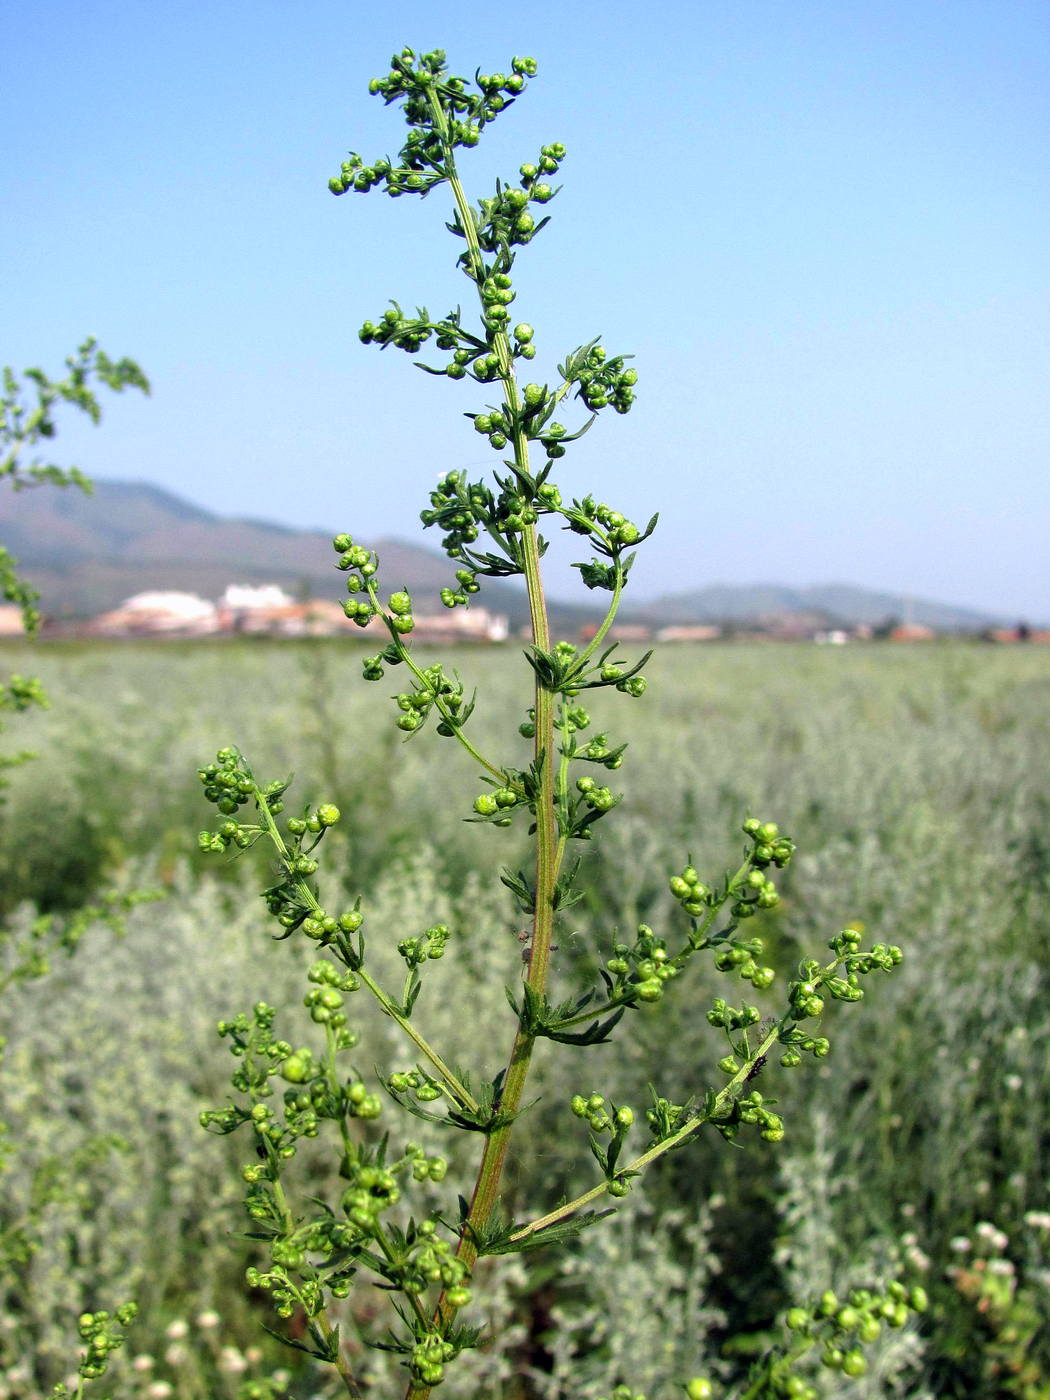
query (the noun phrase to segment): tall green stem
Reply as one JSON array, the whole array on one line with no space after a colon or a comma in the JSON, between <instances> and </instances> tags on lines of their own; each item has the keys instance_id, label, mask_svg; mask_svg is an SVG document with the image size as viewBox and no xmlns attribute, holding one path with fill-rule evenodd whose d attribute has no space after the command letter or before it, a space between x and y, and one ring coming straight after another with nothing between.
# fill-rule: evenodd
<instances>
[{"instance_id":1,"label":"tall green stem","mask_svg":"<svg viewBox=\"0 0 1050 1400\"><path fill-rule=\"evenodd\" d=\"M538 772L536 815L535 906L526 981L534 991L542 993L548 977L554 918L554 898L560 863L555 804L554 721L555 695L541 685L537 676L534 694L535 756ZM497 1202L510 1142L512 1121L488 1133L467 1216L461 1232L457 1256L471 1269L479 1256L474 1235L485 1226ZM550 650L550 629L541 573L539 543L535 524L525 524L521 538L521 558L527 590L533 646L545 652ZM446 120L436 94L430 94L435 125L444 140L446 169L466 243L471 270L480 293L484 265L473 214L457 173ZM531 1064L535 1039L519 1024L509 1057L498 1108L510 1118L519 1111ZM497 331L493 339L507 404L516 417L521 405L510 344L505 332ZM523 428L517 420L513 436L514 464L521 477L528 477L528 441ZM443 1292L435 1313L435 1324L446 1330L456 1311ZM408 1388L405 1400L426 1400L432 1387L415 1381Z\"/></svg>"}]
</instances>

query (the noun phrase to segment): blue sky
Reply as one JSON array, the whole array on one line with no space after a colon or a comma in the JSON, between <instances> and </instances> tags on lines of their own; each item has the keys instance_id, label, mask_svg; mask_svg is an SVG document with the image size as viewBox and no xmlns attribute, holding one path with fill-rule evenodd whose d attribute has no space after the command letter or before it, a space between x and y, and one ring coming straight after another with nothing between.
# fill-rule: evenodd
<instances>
[{"instance_id":1,"label":"blue sky","mask_svg":"<svg viewBox=\"0 0 1050 1400\"><path fill-rule=\"evenodd\" d=\"M645 596L717 582L853 583L1050 619L1048 451L1050 12L1039 2L744 0L739 3L533 3L487 9L391 3L44 0L7 7L0 31L4 288L0 363L53 366L89 331L112 353L135 355L154 382L151 401L111 400L100 431L67 421L59 455L100 476L149 480L215 510L306 526L419 539L417 513L439 471L495 464L462 413L483 406L485 390L422 376L401 353L360 346L356 328L393 298L442 313L470 290L453 268L457 245L443 230L447 199L332 198L325 185L348 149L392 154L401 142L402 120L365 90L396 48L445 46L455 71L503 70L514 52L535 55L540 75L462 168L475 196L553 139L570 149L550 227L519 258L517 314L531 322L547 374L568 349L600 333L610 350L636 354L638 405L627 419L603 418L565 462L561 480L572 492L591 489L634 517L663 516L633 585Z\"/></svg>"}]
</instances>

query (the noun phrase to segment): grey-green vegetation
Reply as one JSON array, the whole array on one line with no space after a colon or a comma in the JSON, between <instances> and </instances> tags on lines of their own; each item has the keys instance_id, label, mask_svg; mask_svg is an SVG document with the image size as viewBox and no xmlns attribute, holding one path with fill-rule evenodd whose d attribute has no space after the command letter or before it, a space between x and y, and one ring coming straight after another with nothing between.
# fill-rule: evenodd
<instances>
[{"instance_id":1,"label":"grey-green vegetation","mask_svg":"<svg viewBox=\"0 0 1050 1400\"><path fill-rule=\"evenodd\" d=\"M904 965L857 1013L835 1016L833 1054L804 1079L776 1071L785 1142L699 1143L658 1163L612 1224L584 1233L568 1253L481 1261L480 1313L503 1332L501 1347L473 1353L445 1384L446 1395L595 1400L623 1380L662 1400L694 1373L729 1379L765 1344L778 1313L801 1295L891 1273L923 1280L935 1304L922 1322L888 1334L861 1383L818 1374L824 1395L1045 1397L1048 1381L1047 963L1050 958L1050 797L1046 788L1050 661L1039 649L966 647L819 649L744 645L660 651L650 670L659 682L623 722L631 758L620 822L585 862L586 898L558 940L554 975L567 992L584 980L611 888L626 929L643 919L659 934L676 912L664 880L688 849L697 865L724 860L745 812L776 813L800 843L776 906L755 918L778 971L851 918L907 950ZM386 688L360 686L358 648L343 643L9 647L11 670L33 669L58 701L47 718L25 715L13 725L47 733L38 761L15 772L0 827L11 932L28 931L37 909L62 912L116 890L162 885L168 898L132 912L124 938L102 925L5 1008L8 1047L2 1112L22 1150L2 1221L24 1220L31 1193L52 1192L21 1287L8 1287L0 1394L35 1397L70 1370L69 1317L91 1300L136 1296L143 1312L116 1372L128 1394L231 1394L248 1378L264 1390L288 1356L275 1347L253 1363L264 1302L244 1295L237 1140L203 1137L197 1114L223 1100L227 1059L214 1022L265 994L288 1008L302 1001L302 956L268 939L269 923L247 860L202 863L193 848L200 801L185 775L231 731L266 774L298 768L301 799L337 801L344 819L327 837L328 875L367 899L376 968L394 978L397 940L440 918L455 931L416 1015L452 1058L497 1069L508 1015L502 989L519 975L522 934L492 869L514 858L458 819L476 787L470 763L444 762L376 722ZM589 1075L618 1103L656 1074L665 1093L690 1094L721 1051L703 1012L720 979L697 966L677 994L643 1010L630 1041L537 1056L534 1107L508 1188L518 1218L590 1186L594 1169L565 1128L568 1099ZM522 659L511 647L468 650L442 659L485 687L473 728L480 744L502 732ZM371 1060L390 1070L401 1056L392 1022L360 1003L354 1009ZM361 1361L379 1396L396 1389L397 1367L373 1352ZM457 1179L469 1175L473 1156L452 1138L444 1148ZM377 1314L376 1290L359 1287L347 1303L364 1320ZM310 1163L319 1195L338 1188L321 1153ZM323 1383L300 1369L291 1382L306 1395Z\"/></svg>"}]
</instances>

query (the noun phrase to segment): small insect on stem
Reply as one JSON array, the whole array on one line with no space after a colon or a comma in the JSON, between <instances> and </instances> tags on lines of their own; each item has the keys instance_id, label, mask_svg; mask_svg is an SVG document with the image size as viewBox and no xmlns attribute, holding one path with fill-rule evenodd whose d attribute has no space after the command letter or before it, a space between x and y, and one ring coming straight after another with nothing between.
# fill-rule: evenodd
<instances>
[{"instance_id":1,"label":"small insect on stem","mask_svg":"<svg viewBox=\"0 0 1050 1400\"><path fill-rule=\"evenodd\" d=\"M745 1078L744 1083L749 1083L757 1077L761 1072L766 1063L767 1059L766 1055L760 1055L751 1066Z\"/></svg>"}]
</instances>

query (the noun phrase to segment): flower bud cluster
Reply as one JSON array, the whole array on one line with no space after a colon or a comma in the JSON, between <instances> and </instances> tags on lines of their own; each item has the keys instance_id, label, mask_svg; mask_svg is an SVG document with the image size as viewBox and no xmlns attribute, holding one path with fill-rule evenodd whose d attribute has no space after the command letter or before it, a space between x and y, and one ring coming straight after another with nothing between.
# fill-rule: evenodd
<instances>
[{"instance_id":1,"label":"flower bud cluster","mask_svg":"<svg viewBox=\"0 0 1050 1400\"><path fill-rule=\"evenodd\" d=\"M354 152L341 166L339 175L329 180L329 190L338 196L352 189L363 194L380 184L394 197L407 193L425 194L448 177L444 167L444 143L435 125L434 102L438 104L447 125L447 137L452 147L475 147L484 126L507 108L526 86L526 78L534 76L538 68L533 58L513 58L510 74L477 75L477 93L470 92L465 79L448 76L444 50L436 50L418 56L408 47L391 58L391 70L385 77L370 80L369 92L383 97L387 104L401 100L410 132L400 153L401 164L395 167L387 160L377 160L368 165Z\"/></svg>"},{"instance_id":2,"label":"flower bud cluster","mask_svg":"<svg viewBox=\"0 0 1050 1400\"><path fill-rule=\"evenodd\" d=\"M609 811L622 800L622 794L615 794L606 786L599 786L592 777L584 776L576 780L576 786L582 798L584 805L595 811L603 814Z\"/></svg>"},{"instance_id":3,"label":"flower bud cluster","mask_svg":"<svg viewBox=\"0 0 1050 1400\"><path fill-rule=\"evenodd\" d=\"M453 589L446 587L441 589L439 595L442 603L445 607L450 609L460 605L468 604L470 596L480 591L480 586L473 571L468 569L460 569L456 571L457 588Z\"/></svg>"},{"instance_id":4,"label":"flower bud cluster","mask_svg":"<svg viewBox=\"0 0 1050 1400\"><path fill-rule=\"evenodd\" d=\"M713 961L716 969L721 972L735 972L757 990L769 989L775 979L775 971L772 967L760 964L756 959L765 949L764 939L756 938L744 940L728 938L717 945Z\"/></svg>"},{"instance_id":5,"label":"flower bud cluster","mask_svg":"<svg viewBox=\"0 0 1050 1400\"><path fill-rule=\"evenodd\" d=\"M722 998L716 998L706 1016L707 1021L713 1026L729 1030L742 1029L761 1022L761 1013L756 1006L745 1004L739 1008L733 1008Z\"/></svg>"},{"instance_id":6,"label":"flower bud cluster","mask_svg":"<svg viewBox=\"0 0 1050 1400\"><path fill-rule=\"evenodd\" d=\"M580 500L574 500L572 509L565 513L571 532L583 535L600 536L606 544L616 549L621 549L641 542L643 535L636 525L618 511L604 503L597 502L589 495Z\"/></svg>"},{"instance_id":7,"label":"flower bud cluster","mask_svg":"<svg viewBox=\"0 0 1050 1400\"><path fill-rule=\"evenodd\" d=\"M512 280L508 272L502 271L490 271L477 286L483 309L483 322L488 331L493 332L504 328L511 318L509 308L515 298ZM513 214L524 209L528 201L525 192L517 189L507 189L502 192L496 203Z\"/></svg>"},{"instance_id":8,"label":"flower bud cluster","mask_svg":"<svg viewBox=\"0 0 1050 1400\"><path fill-rule=\"evenodd\" d=\"M633 1124L635 1115L632 1109L626 1106L618 1108L614 1105L607 1105L604 1097L596 1092L587 1097L577 1094L572 1097L570 1107L575 1116L586 1119L592 1131L596 1133L610 1132L617 1136L625 1134Z\"/></svg>"},{"instance_id":9,"label":"flower bud cluster","mask_svg":"<svg viewBox=\"0 0 1050 1400\"><path fill-rule=\"evenodd\" d=\"M430 927L421 935L415 938L400 940L397 946L398 952L410 969L418 967L428 959L437 960L443 956L451 933L447 925L440 923Z\"/></svg>"},{"instance_id":10,"label":"flower bud cluster","mask_svg":"<svg viewBox=\"0 0 1050 1400\"><path fill-rule=\"evenodd\" d=\"M670 892L681 904L685 912L693 918L699 918L706 913L713 898L711 888L701 881L697 870L691 865L687 865L680 873L671 877L669 881Z\"/></svg>"},{"instance_id":11,"label":"flower bud cluster","mask_svg":"<svg viewBox=\"0 0 1050 1400\"><path fill-rule=\"evenodd\" d=\"M456 1257L448 1241L437 1234L434 1221L425 1220L411 1231L406 1241L407 1248L399 1277L399 1285L410 1297L422 1294L427 1288L436 1285L455 1294L450 1300L455 1307L465 1306L470 1300L469 1282L470 1272L462 1260ZM417 1149L413 1160L413 1174L416 1180L441 1180L444 1172L437 1169L445 1163L443 1158L426 1159L421 1154L421 1149ZM406 1158L411 1156L414 1145L410 1143L406 1149Z\"/></svg>"},{"instance_id":12,"label":"flower bud cluster","mask_svg":"<svg viewBox=\"0 0 1050 1400\"><path fill-rule=\"evenodd\" d=\"M777 823L769 821L763 822L755 818L750 818L743 823L743 830L753 841L753 848L750 854L751 863L755 868L763 869L772 863L781 869L789 863L796 847L789 837L781 835Z\"/></svg>"},{"instance_id":13,"label":"flower bud cluster","mask_svg":"<svg viewBox=\"0 0 1050 1400\"><path fill-rule=\"evenodd\" d=\"M408 1143L400 1159L390 1160L385 1140L374 1153L341 1132L341 1176L347 1181L336 1212L323 1205L307 1218L292 1217L278 1183L285 1162L295 1155L299 1139L317 1137L321 1120L374 1119L382 1109L378 1098L356 1076L341 1082L335 1067L335 1055L354 1046L357 1037L326 1024L326 1053L319 1060L307 1046L297 1049L274 1035L275 1008L260 1001L249 1016L242 1014L219 1026L238 1062L232 1085L247 1101L202 1114L202 1123L213 1132L229 1133L247 1122L254 1132L258 1156L241 1170L247 1187L245 1208L270 1239L271 1267L248 1270L249 1285L270 1292L278 1315L289 1318L298 1308L312 1318L324 1308L326 1290L336 1297L347 1297L353 1275L364 1261L380 1272L386 1284L413 1295L435 1284L455 1293L456 1307L469 1302L469 1272L446 1241L437 1236L437 1221L427 1220L404 1231L383 1225L382 1216L401 1200L400 1176L407 1175L416 1181L441 1182L448 1168L444 1157L428 1155L418 1143ZM352 987L356 979L321 959L311 966L308 978L322 995ZM275 1078L285 1079L282 1115L271 1104ZM381 1235L391 1242L380 1259L373 1246Z\"/></svg>"},{"instance_id":14,"label":"flower bud cluster","mask_svg":"<svg viewBox=\"0 0 1050 1400\"><path fill-rule=\"evenodd\" d=\"M416 318L408 317L397 302L392 302L391 308L383 312L377 323L366 319L359 331L359 339L364 344L376 343L382 348L392 345L414 355L436 332L438 348L446 350L455 349L459 342L458 326L453 323L432 323L424 308L418 308Z\"/></svg>"},{"instance_id":15,"label":"flower bud cluster","mask_svg":"<svg viewBox=\"0 0 1050 1400\"><path fill-rule=\"evenodd\" d=\"M492 509L493 495L489 488L482 483L469 483L464 472L454 471L446 473L430 495L431 509L421 512L421 521L426 528L437 524L445 533L441 546L452 557L468 561L463 549L478 539L478 522L483 521Z\"/></svg>"},{"instance_id":16,"label":"flower bud cluster","mask_svg":"<svg viewBox=\"0 0 1050 1400\"><path fill-rule=\"evenodd\" d=\"M896 1279L883 1288L851 1288L844 1303L829 1289L812 1305L791 1307L785 1318L788 1328L800 1339L821 1346L821 1364L852 1379L866 1375L868 1362L861 1347L878 1341L884 1325L897 1329L904 1326L912 1314L924 1312L929 1304L925 1291L920 1287L908 1288ZM819 1392L796 1371L794 1357L784 1357L772 1362L770 1377L773 1395L815 1400Z\"/></svg>"},{"instance_id":17,"label":"flower bud cluster","mask_svg":"<svg viewBox=\"0 0 1050 1400\"><path fill-rule=\"evenodd\" d=\"M819 1017L825 1009L825 999L819 994L823 985L822 968L815 960L804 960L800 965L800 979L791 981L788 987L788 994L791 1012L794 1019L799 1021L813 1017Z\"/></svg>"},{"instance_id":18,"label":"flower bud cluster","mask_svg":"<svg viewBox=\"0 0 1050 1400\"><path fill-rule=\"evenodd\" d=\"M440 1182L446 1177L448 1165L447 1160L440 1156L428 1157L423 1148L419 1144L407 1143L405 1150L405 1159L410 1163L413 1179L419 1182L427 1181ZM427 1256L427 1261L435 1261L438 1255L444 1257L448 1252L447 1241L435 1239L432 1227L426 1234L428 1239L433 1241ZM441 1281L448 1282L449 1278L443 1278L439 1272L427 1276L427 1282ZM435 1267L433 1263L428 1262L426 1268Z\"/></svg>"},{"instance_id":19,"label":"flower bud cluster","mask_svg":"<svg viewBox=\"0 0 1050 1400\"><path fill-rule=\"evenodd\" d=\"M333 538L333 547L340 556L336 568L348 574L346 586L350 597L343 603L343 610L347 617L359 627L366 627L377 612L371 600L371 590L377 586L378 559L375 555L363 547L354 544L351 535L342 533ZM365 592L369 597L360 600L355 595Z\"/></svg>"},{"instance_id":20,"label":"flower bud cluster","mask_svg":"<svg viewBox=\"0 0 1050 1400\"><path fill-rule=\"evenodd\" d=\"M474 800L472 806L477 817L490 821L492 825L503 828L511 827L512 821L511 813L518 807L527 806L534 811L533 805L527 801L523 788L505 784L494 787L491 792L479 794Z\"/></svg>"},{"instance_id":21,"label":"flower bud cluster","mask_svg":"<svg viewBox=\"0 0 1050 1400\"><path fill-rule=\"evenodd\" d=\"M270 1269L263 1271L254 1266L247 1267L245 1278L249 1288L270 1294L277 1316L289 1319L300 1307L308 1318L318 1315L324 1304L323 1290L318 1280L310 1277L293 1280L288 1269L295 1270L305 1259L304 1252L293 1246L282 1247L280 1241L271 1248L290 1261L288 1265L277 1263Z\"/></svg>"},{"instance_id":22,"label":"flower bud cluster","mask_svg":"<svg viewBox=\"0 0 1050 1400\"><path fill-rule=\"evenodd\" d=\"M648 680L640 674L626 675L622 668L613 664L603 665L599 674L603 684L613 686L620 693L625 694L633 698L640 698L645 692L648 686Z\"/></svg>"},{"instance_id":23,"label":"flower bud cluster","mask_svg":"<svg viewBox=\"0 0 1050 1400\"><path fill-rule=\"evenodd\" d=\"M466 702L464 687L459 679L453 680L445 675L441 663L420 670L413 670L413 691L399 693L394 697L400 714L396 722L399 729L409 735L418 732L424 725L432 710L436 709L440 717L436 729L441 736L450 737L465 724L473 711L474 701ZM369 665L380 663L383 658L369 658Z\"/></svg>"},{"instance_id":24,"label":"flower bud cluster","mask_svg":"<svg viewBox=\"0 0 1050 1400\"><path fill-rule=\"evenodd\" d=\"M634 402L634 388L639 377L634 369L624 367L625 356L621 355L610 359L604 347L599 344L587 348L585 361L576 371L577 395L593 413L611 405L618 414L626 414Z\"/></svg>"},{"instance_id":25,"label":"flower bud cluster","mask_svg":"<svg viewBox=\"0 0 1050 1400\"><path fill-rule=\"evenodd\" d=\"M313 964L308 974L309 980L316 984L305 996L304 1003L311 1015L311 1019L318 1024L328 1025L337 1031L346 1025L346 1017L341 1009L344 1003L344 993L356 991L360 984L355 975L348 971L342 974L333 964L323 960Z\"/></svg>"},{"instance_id":26,"label":"flower bud cluster","mask_svg":"<svg viewBox=\"0 0 1050 1400\"><path fill-rule=\"evenodd\" d=\"M591 1150L606 1177L606 1189L611 1197L621 1198L630 1192L630 1180L636 1173L617 1171L617 1164L626 1138L634 1122L635 1112L628 1106L607 1105L604 1097L596 1092L587 1097L577 1094L572 1097L570 1105L574 1115L587 1121L592 1133L590 1141ZM611 1142L603 1148L596 1139L598 1134L611 1134Z\"/></svg>"},{"instance_id":27,"label":"flower bud cluster","mask_svg":"<svg viewBox=\"0 0 1050 1400\"><path fill-rule=\"evenodd\" d=\"M215 762L198 769L198 777L204 787L204 795L223 815L234 815L244 804L261 797L271 813L279 813L283 807L281 800L285 785L275 782L261 792L257 788L253 777L239 751L233 747L225 747L218 751ZM220 834L201 833L199 844L202 850L224 851L230 843L247 846L248 841L238 841L236 824L225 824Z\"/></svg>"},{"instance_id":28,"label":"flower bud cluster","mask_svg":"<svg viewBox=\"0 0 1050 1400\"><path fill-rule=\"evenodd\" d=\"M34 677L24 677L19 674L12 674L5 683L0 683L0 710L7 710L15 712L21 712L34 705L45 709L49 707L49 702L39 679Z\"/></svg>"},{"instance_id":29,"label":"flower bud cluster","mask_svg":"<svg viewBox=\"0 0 1050 1400\"><path fill-rule=\"evenodd\" d=\"M361 1166L355 1173L353 1183L343 1192L340 1205L350 1221L366 1231L372 1230L383 1211L392 1208L400 1198L400 1191L395 1174L386 1168L375 1165Z\"/></svg>"},{"instance_id":30,"label":"flower bud cluster","mask_svg":"<svg viewBox=\"0 0 1050 1400\"><path fill-rule=\"evenodd\" d=\"M829 946L838 954L846 973L845 977L836 976L833 968L824 968L814 959L805 959L799 965L799 978L789 984L789 997L793 1014L798 1021L821 1015L825 1006L825 993L840 1001L855 1002L862 1000L865 993L859 984L861 978L876 970L889 972L903 960L903 953L899 946L877 943L867 952L859 952L860 932L848 927L830 941Z\"/></svg>"},{"instance_id":31,"label":"flower bud cluster","mask_svg":"<svg viewBox=\"0 0 1050 1400\"><path fill-rule=\"evenodd\" d=\"M763 1140L770 1142L780 1142L784 1136L783 1119L766 1107L763 1095L757 1090L753 1090L736 1101L736 1111L732 1122L727 1124L719 1123L720 1132L730 1140L736 1136L737 1124L758 1125Z\"/></svg>"},{"instance_id":32,"label":"flower bud cluster","mask_svg":"<svg viewBox=\"0 0 1050 1400\"><path fill-rule=\"evenodd\" d=\"M537 162L524 164L520 170L522 187L497 185L496 196L479 200L480 225L478 231L478 243L484 251L498 254L512 247L527 245L546 221L542 220L538 223L528 207L530 203L547 204L558 192L538 176L556 174L567 153L563 143L556 142L542 146ZM487 301L484 281L479 287L483 301ZM503 314L496 322L508 320Z\"/></svg>"},{"instance_id":33,"label":"flower bud cluster","mask_svg":"<svg viewBox=\"0 0 1050 1400\"><path fill-rule=\"evenodd\" d=\"M536 523L542 508L531 493L525 491L515 482L506 480L501 482L501 490L495 498L489 519L484 522L487 526L491 524L502 535L518 535L529 526Z\"/></svg>"},{"instance_id":34,"label":"flower bud cluster","mask_svg":"<svg viewBox=\"0 0 1050 1400\"><path fill-rule=\"evenodd\" d=\"M677 960L670 958L665 941L655 935L651 927L645 924L639 924L634 944L618 943L613 945L612 954L606 965L607 972L613 983L613 993L616 999L655 1003L662 999L666 983L678 976L681 969Z\"/></svg>"},{"instance_id":35,"label":"flower bud cluster","mask_svg":"<svg viewBox=\"0 0 1050 1400\"><path fill-rule=\"evenodd\" d=\"M125 1339L124 1331L136 1318L138 1311L137 1304L129 1302L122 1305L112 1314L106 1310L82 1313L78 1320L78 1334L87 1348L78 1368L79 1375L85 1379L96 1379L102 1376L106 1371L110 1354L123 1346Z\"/></svg>"},{"instance_id":36,"label":"flower bud cluster","mask_svg":"<svg viewBox=\"0 0 1050 1400\"><path fill-rule=\"evenodd\" d=\"M388 1090L395 1096L411 1095L420 1103L432 1103L441 1098L444 1092L441 1083L419 1068L408 1071L399 1071L392 1074L386 1082Z\"/></svg>"},{"instance_id":37,"label":"flower bud cluster","mask_svg":"<svg viewBox=\"0 0 1050 1400\"><path fill-rule=\"evenodd\" d=\"M493 410L472 415L475 432L487 436L490 446L497 451L503 451L507 447L509 435L513 432L513 419L509 411ZM533 513L532 522L537 518Z\"/></svg>"},{"instance_id":38,"label":"flower bud cluster","mask_svg":"<svg viewBox=\"0 0 1050 1400\"><path fill-rule=\"evenodd\" d=\"M443 1338L437 1333L427 1333L424 1337L417 1341L410 1352L410 1368L413 1376L424 1385L437 1386L444 1378L445 1364L456 1356L456 1348L453 1343Z\"/></svg>"},{"instance_id":39,"label":"flower bud cluster","mask_svg":"<svg viewBox=\"0 0 1050 1400\"><path fill-rule=\"evenodd\" d=\"M829 947L841 957L850 974L865 975L877 969L889 972L903 960L903 950L897 945L887 945L877 941L867 953L858 952L861 934L857 928L847 927L829 941ZM856 1000L858 997L842 996L847 1000ZM849 985L856 986L855 981L850 981Z\"/></svg>"},{"instance_id":40,"label":"flower bud cluster","mask_svg":"<svg viewBox=\"0 0 1050 1400\"><path fill-rule=\"evenodd\" d=\"M362 662L362 674L364 679L368 681L377 681L383 679L385 675L385 665L395 666L401 664L405 659L405 654L397 641L392 641L383 651L367 658Z\"/></svg>"},{"instance_id":41,"label":"flower bud cluster","mask_svg":"<svg viewBox=\"0 0 1050 1400\"><path fill-rule=\"evenodd\" d=\"M572 567L579 568L583 583L589 588L612 591L625 585L634 554L622 559L624 551L642 543L651 535L657 523L657 516L653 516L643 531L618 511L588 495L581 500L573 500L571 506L562 510L568 529L574 533L589 537L592 547L610 563L604 563L599 559L575 563Z\"/></svg>"},{"instance_id":42,"label":"flower bud cluster","mask_svg":"<svg viewBox=\"0 0 1050 1400\"><path fill-rule=\"evenodd\" d=\"M676 1104L670 1100L659 1095L650 1084L651 1106L646 1111L646 1121L654 1144L663 1141L674 1134L682 1125L688 1115L691 1104Z\"/></svg>"},{"instance_id":43,"label":"flower bud cluster","mask_svg":"<svg viewBox=\"0 0 1050 1400\"><path fill-rule=\"evenodd\" d=\"M610 771L618 770L623 765L623 756L626 746L622 745L614 749L609 747L607 734L603 732L594 736L587 745L575 751L571 756L579 760L599 764Z\"/></svg>"}]
</instances>

